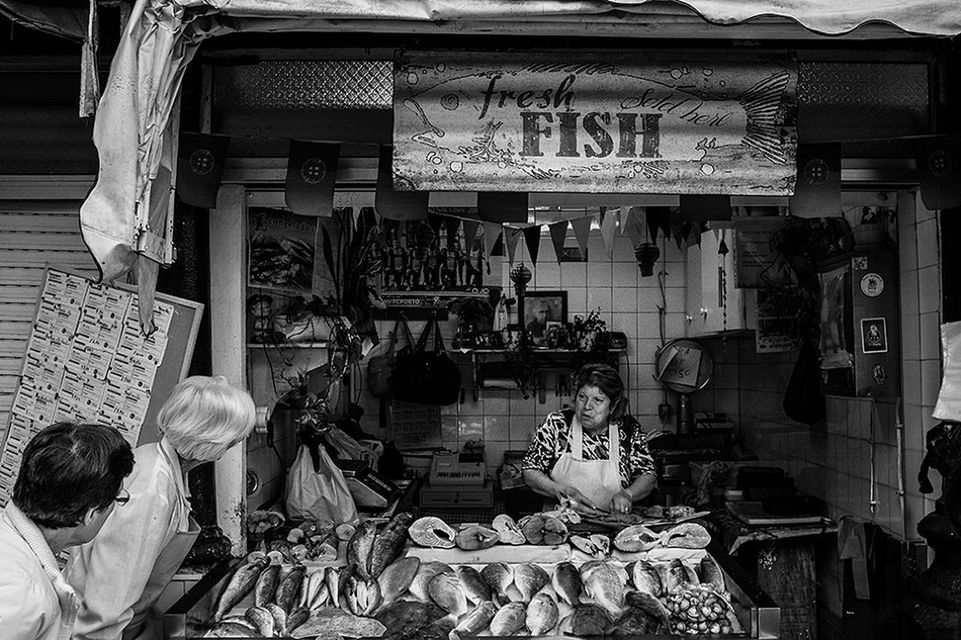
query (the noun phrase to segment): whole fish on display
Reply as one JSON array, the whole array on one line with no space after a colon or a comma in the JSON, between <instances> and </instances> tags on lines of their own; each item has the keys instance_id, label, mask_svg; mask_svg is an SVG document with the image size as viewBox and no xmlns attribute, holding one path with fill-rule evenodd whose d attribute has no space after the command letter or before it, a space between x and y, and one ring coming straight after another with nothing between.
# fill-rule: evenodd
<instances>
[{"instance_id":1,"label":"whole fish on display","mask_svg":"<svg viewBox=\"0 0 961 640\"><path fill-rule=\"evenodd\" d=\"M301 565L296 565L287 571L281 578L275 594L274 600L287 614L291 611L299 596L303 579L306 573L306 568Z\"/></svg>"},{"instance_id":2,"label":"whole fish on display","mask_svg":"<svg viewBox=\"0 0 961 640\"><path fill-rule=\"evenodd\" d=\"M239 566L232 576L220 597L214 616L215 621L221 619L253 589L260 575L268 565L267 559L263 558Z\"/></svg>"},{"instance_id":3,"label":"whole fish on display","mask_svg":"<svg viewBox=\"0 0 961 640\"><path fill-rule=\"evenodd\" d=\"M559 614L557 605L553 598L547 593L540 593L533 597L527 607L526 618L526 625L532 636L544 635L550 633L556 626L558 622Z\"/></svg>"},{"instance_id":4,"label":"whole fish on display","mask_svg":"<svg viewBox=\"0 0 961 640\"><path fill-rule=\"evenodd\" d=\"M359 525L348 542L347 551L347 563L355 566L363 579L367 580L371 578L371 565L374 543L377 536L376 525L372 520L366 520Z\"/></svg>"},{"instance_id":5,"label":"whole fish on display","mask_svg":"<svg viewBox=\"0 0 961 640\"><path fill-rule=\"evenodd\" d=\"M256 606L263 606L274 600L275 593L280 581L280 576L281 568L279 564L271 564L262 571L256 582L254 590L255 596L254 602Z\"/></svg>"},{"instance_id":6,"label":"whole fish on display","mask_svg":"<svg viewBox=\"0 0 961 640\"><path fill-rule=\"evenodd\" d=\"M381 532L376 535L370 561L370 576L377 579L386 567L396 560L401 554L407 541L408 529L414 520L414 516L408 512L402 512L394 516L387 524Z\"/></svg>"},{"instance_id":7,"label":"whole fish on display","mask_svg":"<svg viewBox=\"0 0 961 640\"><path fill-rule=\"evenodd\" d=\"M555 568L552 578L552 585L558 597L572 607L577 606L580 602L580 596L583 591L583 587L579 571L571 562L561 562Z\"/></svg>"},{"instance_id":8,"label":"whole fish on display","mask_svg":"<svg viewBox=\"0 0 961 640\"><path fill-rule=\"evenodd\" d=\"M395 561L381 572L377 579L379 585L382 602L381 607L388 606L407 592L419 570L421 562L417 557L406 557Z\"/></svg>"}]
</instances>

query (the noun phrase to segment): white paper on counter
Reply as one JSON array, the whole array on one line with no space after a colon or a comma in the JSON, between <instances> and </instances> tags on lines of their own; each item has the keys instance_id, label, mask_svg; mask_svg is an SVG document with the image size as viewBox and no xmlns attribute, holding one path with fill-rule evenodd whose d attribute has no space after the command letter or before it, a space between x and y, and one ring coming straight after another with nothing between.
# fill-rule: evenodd
<instances>
[{"instance_id":1,"label":"white paper on counter","mask_svg":"<svg viewBox=\"0 0 961 640\"><path fill-rule=\"evenodd\" d=\"M943 362L943 377L941 387L933 415L935 419L961 422L961 321L942 324L940 327ZM906 399L910 402L915 400Z\"/></svg>"}]
</instances>

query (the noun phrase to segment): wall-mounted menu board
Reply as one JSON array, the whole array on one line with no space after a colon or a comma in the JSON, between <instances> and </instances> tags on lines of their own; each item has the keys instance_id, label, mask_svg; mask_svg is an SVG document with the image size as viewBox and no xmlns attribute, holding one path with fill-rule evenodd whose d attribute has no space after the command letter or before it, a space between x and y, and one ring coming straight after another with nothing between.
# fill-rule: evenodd
<instances>
[{"instance_id":1,"label":"wall-mounted menu board","mask_svg":"<svg viewBox=\"0 0 961 640\"><path fill-rule=\"evenodd\" d=\"M24 447L34 434L44 427L59 421L93 422L111 425L119 429L132 446L159 439L154 418L173 386L187 374L203 310L202 304L162 294L156 296L154 319L156 330L148 337L140 331L138 298L134 286L98 284L68 271L49 268L45 276L0 458L0 505L5 505L13 489Z\"/></svg>"}]
</instances>

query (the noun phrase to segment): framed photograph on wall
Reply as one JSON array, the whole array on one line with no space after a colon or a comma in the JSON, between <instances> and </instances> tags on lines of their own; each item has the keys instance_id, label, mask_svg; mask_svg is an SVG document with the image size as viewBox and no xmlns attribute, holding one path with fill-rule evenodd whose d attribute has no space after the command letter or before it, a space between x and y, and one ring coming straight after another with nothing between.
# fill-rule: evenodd
<instances>
[{"instance_id":1,"label":"framed photograph on wall","mask_svg":"<svg viewBox=\"0 0 961 640\"><path fill-rule=\"evenodd\" d=\"M567 291L551 291L527 291L523 296L519 297L519 304L518 313L530 343L536 346L542 345L546 337L548 328L554 323L567 323Z\"/></svg>"}]
</instances>

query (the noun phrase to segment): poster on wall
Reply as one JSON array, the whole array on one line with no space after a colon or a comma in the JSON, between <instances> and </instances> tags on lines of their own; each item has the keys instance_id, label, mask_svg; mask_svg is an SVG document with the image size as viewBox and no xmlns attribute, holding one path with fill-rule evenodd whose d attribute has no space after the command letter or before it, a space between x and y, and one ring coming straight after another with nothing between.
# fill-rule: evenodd
<instances>
[{"instance_id":1,"label":"poster on wall","mask_svg":"<svg viewBox=\"0 0 961 640\"><path fill-rule=\"evenodd\" d=\"M400 190L449 190L562 192L790 195L795 183L797 64L788 57L745 55L692 56L677 52L605 53L536 52L513 54L453 52L407 52L394 74L394 186Z\"/></svg>"},{"instance_id":2,"label":"poster on wall","mask_svg":"<svg viewBox=\"0 0 961 640\"><path fill-rule=\"evenodd\" d=\"M250 208L248 226L249 244L249 286L309 295L312 290L315 266L315 257L317 218L297 215L280 209L260 208Z\"/></svg>"}]
</instances>

